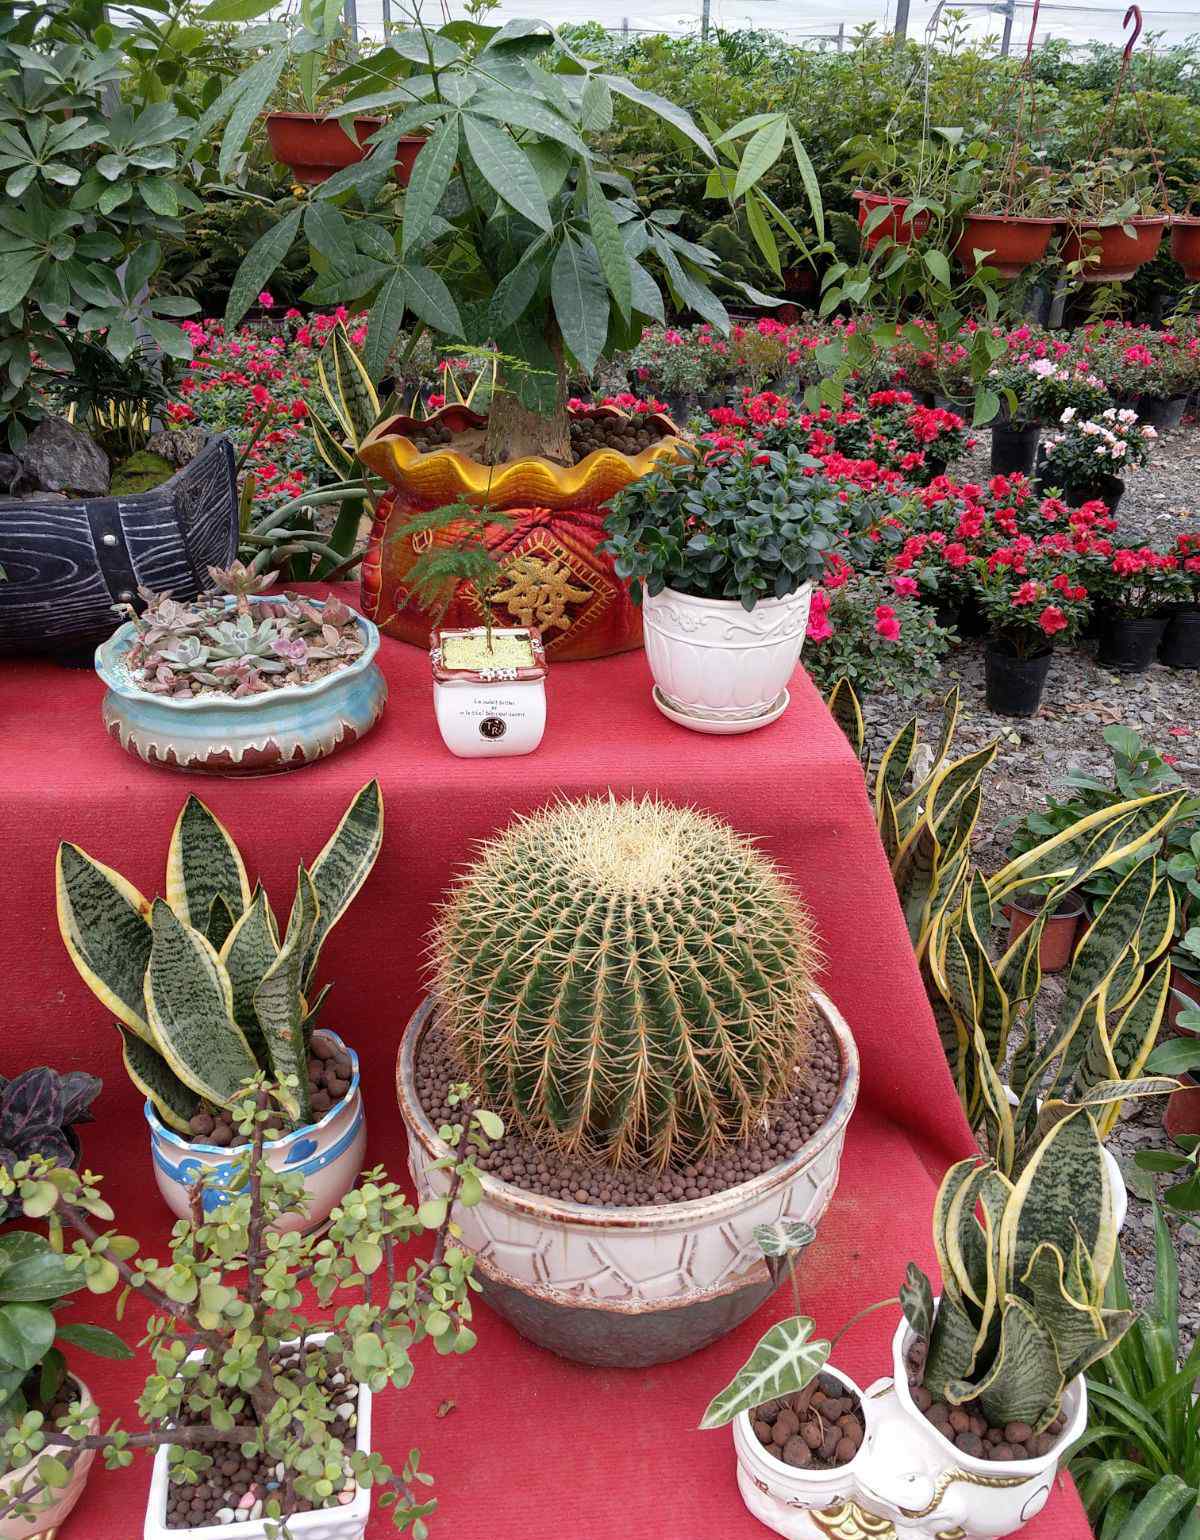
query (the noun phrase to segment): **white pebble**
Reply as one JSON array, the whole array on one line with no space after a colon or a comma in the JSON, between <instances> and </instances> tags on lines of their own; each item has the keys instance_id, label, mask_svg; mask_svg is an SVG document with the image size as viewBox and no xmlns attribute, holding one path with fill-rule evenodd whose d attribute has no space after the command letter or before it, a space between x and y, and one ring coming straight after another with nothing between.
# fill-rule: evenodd
<instances>
[{"instance_id":1,"label":"white pebble","mask_svg":"<svg viewBox=\"0 0 1200 1540\"><path fill-rule=\"evenodd\" d=\"M264 1504L262 1499L257 1499L249 1511L249 1517L251 1521L261 1519L264 1509Z\"/></svg>"},{"instance_id":2,"label":"white pebble","mask_svg":"<svg viewBox=\"0 0 1200 1540\"><path fill-rule=\"evenodd\" d=\"M281 1482L285 1479L286 1473L285 1463L281 1461L276 1463L274 1470L275 1479Z\"/></svg>"},{"instance_id":3,"label":"white pebble","mask_svg":"<svg viewBox=\"0 0 1200 1540\"><path fill-rule=\"evenodd\" d=\"M353 1401L348 1401L338 1405L335 1409L335 1414L347 1418L353 1415L355 1408Z\"/></svg>"},{"instance_id":4,"label":"white pebble","mask_svg":"<svg viewBox=\"0 0 1200 1540\"><path fill-rule=\"evenodd\" d=\"M234 1510L229 1507L223 1507L217 1511L215 1516L216 1520L219 1524L229 1524L233 1522L234 1518Z\"/></svg>"}]
</instances>

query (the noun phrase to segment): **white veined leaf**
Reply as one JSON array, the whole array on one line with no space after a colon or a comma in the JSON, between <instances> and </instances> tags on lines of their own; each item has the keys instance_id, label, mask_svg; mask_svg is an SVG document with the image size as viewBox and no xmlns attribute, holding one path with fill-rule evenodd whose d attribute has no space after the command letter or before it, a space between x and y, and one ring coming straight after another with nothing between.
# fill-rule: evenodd
<instances>
[{"instance_id":1,"label":"white veined leaf","mask_svg":"<svg viewBox=\"0 0 1200 1540\"><path fill-rule=\"evenodd\" d=\"M702 1430L726 1425L742 1412L751 1410L766 1401L794 1393L804 1388L829 1360L830 1344L826 1339L809 1340L814 1324L808 1317L789 1317L769 1329L760 1340L749 1358L732 1380L710 1403L700 1423Z\"/></svg>"}]
</instances>

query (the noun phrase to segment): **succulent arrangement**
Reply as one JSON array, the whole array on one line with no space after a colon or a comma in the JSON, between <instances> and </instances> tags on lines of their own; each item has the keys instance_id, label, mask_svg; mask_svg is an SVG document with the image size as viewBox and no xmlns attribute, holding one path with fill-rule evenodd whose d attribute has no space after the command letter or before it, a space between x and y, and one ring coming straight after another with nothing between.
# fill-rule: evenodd
<instances>
[{"instance_id":1,"label":"succulent arrangement","mask_svg":"<svg viewBox=\"0 0 1200 1540\"><path fill-rule=\"evenodd\" d=\"M123 1290L144 1302L152 1317L148 1340L154 1364L138 1403L143 1429L91 1431L96 1409L76 1401L59 1425L48 1424L34 1409L12 1419L0 1442L9 1469L36 1460L36 1481L0 1499L0 1520L26 1517L68 1483L74 1464L89 1450L102 1450L109 1469L129 1464L138 1448L172 1450L165 1520L175 1528L261 1517L269 1521L353 1500L360 1486L382 1491L377 1506L420 1540L435 1503L419 1490L430 1482L414 1449L397 1472L376 1452L356 1447L358 1386L377 1391L410 1382L413 1347L429 1339L440 1354L467 1352L475 1343L471 1320L472 1258L451 1241L454 1212L481 1194L473 1154L486 1146L482 1117L446 1128L449 1197L416 1210L381 1170L372 1171L333 1211L327 1233L279 1240L270 1228L302 1201L302 1177L271 1170L264 1156L265 1135L280 1091L257 1076L237 1098L239 1180L229 1202L200 1223L177 1223L167 1263L139 1255L135 1239L112 1232L113 1213L93 1176L64 1170L35 1156L0 1174L0 1193L31 1217L45 1217L75 1237L71 1251L54 1259L59 1269L97 1294ZM322 1307L338 1302L328 1322L310 1321L299 1304L301 1282L311 1286ZM434 1238L430 1256L401 1267L395 1246L424 1235ZM243 1478L220 1468L234 1454Z\"/></svg>"},{"instance_id":2,"label":"succulent arrangement","mask_svg":"<svg viewBox=\"0 0 1200 1540\"><path fill-rule=\"evenodd\" d=\"M313 1028L326 992L311 994L321 947L369 875L381 847L383 816L380 784L373 780L356 795L328 842L310 865L300 864L296 894L283 940L261 884L251 890L243 858L229 832L199 799L190 796L176 821L167 856L166 897L149 901L118 874L69 843L60 844L57 860L57 898L60 933L79 974L117 1019L127 1071L167 1126L187 1135L195 1118L235 1107L246 1079L266 1071L280 1087L276 1117L287 1129L313 1121L307 1070Z\"/></svg>"},{"instance_id":3,"label":"succulent arrangement","mask_svg":"<svg viewBox=\"0 0 1200 1540\"><path fill-rule=\"evenodd\" d=\"M146 608L140 616L125 606L117 607L132 617L136 635L125 660L131 677L145 692L181 700L211 692L239 699L286 685L302 684L349 663L364 653L365 642L355 612L333 595L321 602L286 592L278 598L249 600L273 584L276 574L255 574L236 561L229 569L208 568L217 590L233 598L204 596L189 603L141 589Z\"/></svg>"},{"instance_id":4,"label":"succulent arrangement","mask_svg":"<svg viewBox=\"0 0 1200 1540\"><path fill-rule=\"evenodd\" d=\"M93 1121L89 1108L103 1086L99 1079L79 1070L62 1075L46 1066L26 1070L11 1079L0 1076L0 1167L10 1168L16 1162L37 1153L63 1167L73 1167L79 1158L80 1147L73 1125ZM0 1221L12 1217L4 1204L0 1202Z\"/></svg>"},{"instance_id":5,"label":"succulent arrangement","mask_svg":"<svg viewBox=\"0 0 1200 1540\"><path fill-rule=\"evenodd\" d=\"M802 1070L813 1017L811 984L818 953L808 917L798 896L752 844L712 816L649 800L596 799L556 805L519 820L490 841L443 907L430 946L440 1023L471 1086L519 1131L562 1148L619 1164L631 1160L662 1168L677 1157L703 1154L743 1139Z\"/></svg>"},{"instance_id":6,"label":"succulent arrangement","mask_svg":"<svg viewBox=\"0 0 1200 1540\"><path fill-rule=\"evenodd\" d=\"M1033 1437L1044 1434L1060 1415L1064 1392L1074 1378L1113 1350L1134 1319L1133 1311L1104 1307L1105 1285L1117 1251L1111 1189L1096 1128L1085 1108L1058 1120L1040 1141L1014 1182L995 1165L972 1158L953 1165L944 1179L935 1204L933 1233L943 1283L936 1309L930 1281L914 1267L901 1302L914 1335L927 1344L922 1384L932 1399L924 1408L931 1423L949 1422L950 1408L973 1405L992 1427L1025 1426Z\"/></svg>"}]
</instances>

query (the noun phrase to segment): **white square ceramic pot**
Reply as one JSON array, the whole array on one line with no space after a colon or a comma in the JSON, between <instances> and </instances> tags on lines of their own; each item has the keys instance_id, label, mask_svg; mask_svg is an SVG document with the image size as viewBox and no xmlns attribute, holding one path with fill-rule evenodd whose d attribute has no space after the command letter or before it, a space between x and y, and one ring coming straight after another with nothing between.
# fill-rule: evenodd
<instances>
[{"instance_id":1,"label":"white square ceramic pot","mask_svg":"<svg viewBox=\"0 0 1200 1540\"><path fill-rule=\"evenodd\" d=\"M169 1446L163 1445L155 1453L143 1540L248 1540L267 1540L266 1520L261 1519L185 1528L168 1528L166 1508L169 1480ZM309 1511L288 1517L287 1530L294 1540L363 1540L369 1515L371 1495L370 1487L357 1486L351 1503ZM357 1389L356 1449L365 1453L370 1451L372 1393L368 1386L360 1384ZM311 1335L313 1344L325 1341L329 1333ZM200 1352L188 1356L193 1359L202 1357Z\"/></svg>"},{"instance_id":2,"label":"white square ceramic pot","mask_svg":"<svg viewBox=\"0 0 1200 1540\"><path fill-rule=\"evenodd\" d=\"M547 669L541 637L535 628L496 628L497 638L517 638L530 641L534 662L528 667L471 670L447 667L443 658L444 639L470 634L460 630L435 630L431 643L435 715L442 738L451 752L459 757L487 757L528 754L538 747L544 734L546 718L545 680Z\"/></svg>"}]
</instances>

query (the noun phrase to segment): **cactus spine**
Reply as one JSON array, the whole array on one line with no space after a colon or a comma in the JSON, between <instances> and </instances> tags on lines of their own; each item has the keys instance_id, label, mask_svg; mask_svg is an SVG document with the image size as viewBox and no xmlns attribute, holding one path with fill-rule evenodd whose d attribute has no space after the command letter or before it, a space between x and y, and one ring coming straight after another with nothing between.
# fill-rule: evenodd
<instances>
[{"instance_id":1,"label":"cactus spine","mask_svg":"<svg viewBox=\"0 0 1200 1540\"><path fill-rule=\"evenodd\" d=\"M773 865L746 839L712 816L652 800L618 801L611 798L559 804L527 816L484 844L480 856L443 905L430 947L439 1018L470 1081L483 1098L529 1136L618 1164L635 1159L656 1166L697 1157L745 1138L802 1067L813 1016L811 988L816 952L807 911Z\"/></svg>"}]
</instances>

